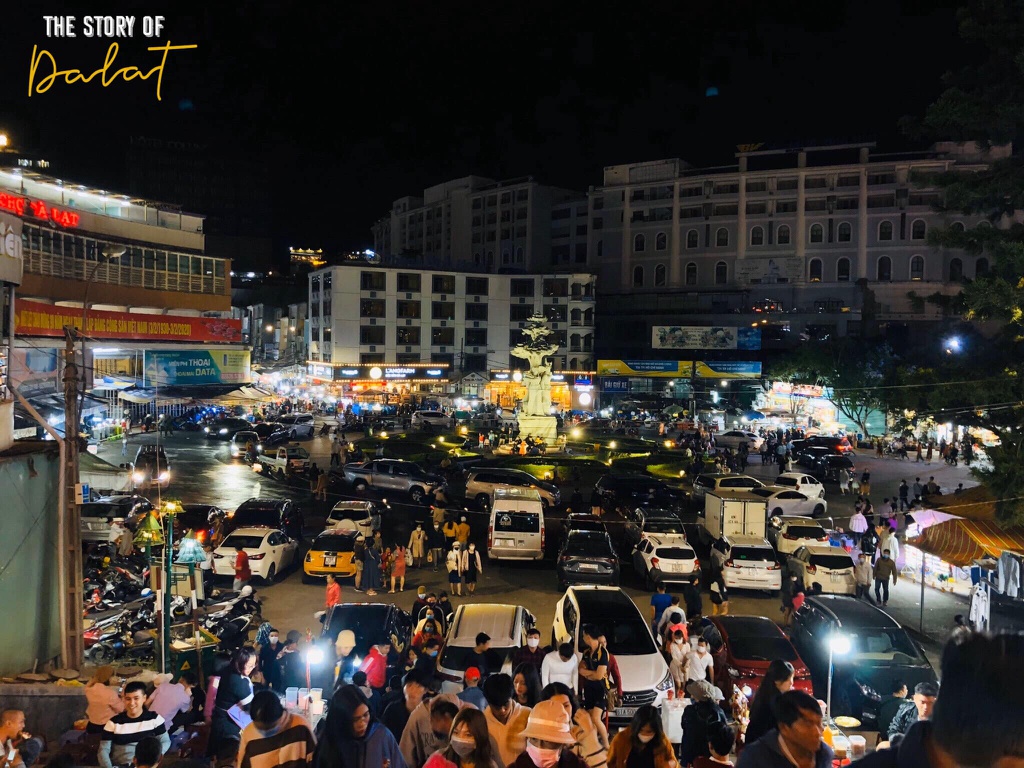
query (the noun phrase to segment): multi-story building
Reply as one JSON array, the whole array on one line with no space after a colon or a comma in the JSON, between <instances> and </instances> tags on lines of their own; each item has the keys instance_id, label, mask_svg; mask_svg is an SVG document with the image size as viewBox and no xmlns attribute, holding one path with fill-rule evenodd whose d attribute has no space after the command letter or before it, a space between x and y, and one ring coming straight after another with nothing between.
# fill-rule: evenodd
<instances>
[{"instance_id":1,"label":"multi-story building","mask_svg":"<svg viewBox=\"0 0 1024 768\"><path fill-rule=\"evenodd\" d=\"M936 227L971 227L982 218L941 211L942 191L928 184L927 175L952 170L972 171L1009 152L1005 147L984 153L975 146L945 143L924 152L897 155L875 154L873 143L772 151L742 146L735 166L697 169L678 159L606 167L603 186L590 191L589 264L602 283L602 309L598 330L602 359L679 356L681 347L667 348L656 342L660 326L748 326L759 323L765 346L798 334L878 335L941 319L941 304L923 300L934 294L955 294L962 281L988 270L988 259L931 244L928 235Z\"/></svg>"},{"instance_id":2,"label":"multi-story building","mask_svg":"<svg viewBox=\"0 0 1024 768\"><path fill-rule=\"evenodd\" d=\"M387 369L443 367L447 381L468 373L494 374L492 381L511 380L512 371L524 369L525 361L511 355L511 349L523 340L522 329L533 314L544 315L560 346L552 361L555 372L589 372L594 366L595 279L586 272L563 274L497 274L480 271L383 267L365 261L314 271L309 275L310 371L317 379L363 381L366 367ZM410 374L409 380L423 377Z\"/></svg>"},{"instance_id":3,"label":"multi-story building","mask_svg":"<svg viewBox=\"0 0 1024 768\"><path fill-rule=\"evenodd\" d=\"M501 269L525 272L536 272L572 268L585 263L578 245L586 235L586 200L581 193L537 183L531 177L501 181L475 176L467 176L430 187L420 196L407 196L395 200L390 214L377 221L373 227L374 252L383 258L400 257L408 264L439 264L450 269Z\"/></svg>"}]
</instances>

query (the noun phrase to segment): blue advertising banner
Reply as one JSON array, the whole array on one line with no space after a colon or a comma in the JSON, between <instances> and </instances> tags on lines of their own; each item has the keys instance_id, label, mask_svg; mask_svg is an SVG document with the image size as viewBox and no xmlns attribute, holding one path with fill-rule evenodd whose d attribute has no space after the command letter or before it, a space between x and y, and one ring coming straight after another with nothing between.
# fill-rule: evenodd
<instances>
[{"instance_id":1,"label":"blue advertising banner","mask_svg":"<svg viewBox=\"0 0 1024 768\"><path fill-rule=\"evenodd\" d=\"M696 362L696 376L700 378L761 378L761 363L754 361L714 361L712 362Z\"/></svg>"},{"instance_id":2,"label":"blue advertising banner","mask_svg":"<svg viewBox=\"0 0 1024 768\"><path fill-rule=\"evenodd\" d=\"M760 328L737 328L737 349L742 350L753 351L760 350L762 341Z\"/></svg>"},{"instance_id":3,"label":"blue advertising banner","mask_svg":"<svg viewBox=\"0 0 1024 768\"><path fill-rule=\"evenodd\" d=\"M145 352L145 387L153 387L177 385L243 384L251 382L249 350L228 351L216 350L161 350Z\"/></svg>"}]
</instances>

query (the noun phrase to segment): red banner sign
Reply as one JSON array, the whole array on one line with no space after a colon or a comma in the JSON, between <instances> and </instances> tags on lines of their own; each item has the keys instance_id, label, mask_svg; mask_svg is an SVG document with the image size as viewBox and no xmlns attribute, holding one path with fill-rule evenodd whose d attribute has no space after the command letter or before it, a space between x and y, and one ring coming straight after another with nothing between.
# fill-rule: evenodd
<instances>
[{"instance_id":1,"label":"red banner sign","mask_svg":"<svg viewBox=\"0 0 1024 768\"><path fill-rule=\"evenodd\" d=\"M67 228L78 227L80 222L80 214L62 210L43 201L30 199L6 193L0 193L0 209L6 210L19 216L25 216L28 212L39 219L51 221L60 226Z\"/></svg>"},{"instance_id":2,"label":"red banner sign","mask_svg":"<svg viewBox=\"0 0 1024 768\"><path fill-rule=\"evenodd\" d=\"M101 339L238 343L242 341L241 320L169 315L159 315L91 310L87 314L85 333L87 337ZM58 306L18 299L15 306L16 335L52 337L64 337L64 326L80 327L82 323L82 309Z\"/></svg>"}]
</instances>

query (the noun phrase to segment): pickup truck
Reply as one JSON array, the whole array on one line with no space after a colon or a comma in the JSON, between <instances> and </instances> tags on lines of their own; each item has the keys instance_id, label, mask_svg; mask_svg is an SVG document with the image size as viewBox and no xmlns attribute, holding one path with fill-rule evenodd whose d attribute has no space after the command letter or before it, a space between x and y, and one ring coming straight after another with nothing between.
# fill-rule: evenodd
<instances>
[{"instance_id":1,"label":"pickup truck","mask_svg":"<svg viewBox=\"0 0 1024 768\"><path fill-rule=\"evenodd\" d=\"M426 495L445 482L442 477L428 473L414 462L394 459L375 459L361 463L349 463L344 466L344 477L356 490L363 490L368 487L384 490L394 490L407 492L413 501L418 503Z\"/></svg>"},{"instance_id":2,"label":"pickup truck","mask_svg":"<svg viewBox=\"0 0 1024 768\"><path fill-rule=\"evenodd\" d=\"M309 468L310 460L310 455L307 450L296 444L284 445L259 455L257 462L263 471L282 479L289 475L303 473Z\"/></svg>"}]
</instances>

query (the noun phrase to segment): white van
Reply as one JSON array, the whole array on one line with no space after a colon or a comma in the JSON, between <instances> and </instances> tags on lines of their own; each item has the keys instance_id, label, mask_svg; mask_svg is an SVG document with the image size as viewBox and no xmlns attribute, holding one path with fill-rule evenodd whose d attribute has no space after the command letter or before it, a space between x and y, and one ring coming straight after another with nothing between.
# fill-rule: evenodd
<instances>
[{"instance_id":1,"label":"white van","mask_svg":"<svg viewBox=\"0 0 1024 768\"><path fill-rule=\"evenodd\" d=\"M538 490L531 488L500 485L494 488L488 533L488 558L493 559L540 560L544 559L545 534L544 506Z\"/></svg>"}]
</instances>

